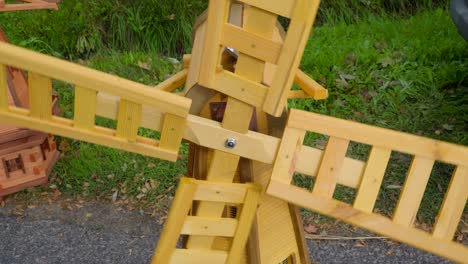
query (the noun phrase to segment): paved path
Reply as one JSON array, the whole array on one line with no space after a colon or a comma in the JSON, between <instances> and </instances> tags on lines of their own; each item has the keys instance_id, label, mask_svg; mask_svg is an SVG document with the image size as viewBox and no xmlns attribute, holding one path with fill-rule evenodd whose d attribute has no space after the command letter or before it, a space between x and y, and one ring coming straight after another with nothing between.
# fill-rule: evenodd
<instances>
[{"instance_id":1,"label":"paved path","mask_svg":"<svg viewBox=\"0 0 468 264\"><path fill-rule=\"evenodd\" d=\"M64 209L55 204L25 210L20 213L15 213L14 207L7 206L0 210L0 264L32 263L85 263L89 264L98 263L129 263L136 264L149 262L159 236L161 226L155 219L137 212L123 210L109 204L101 203L85 203L82 208ZM312 259L319 263L451 263L434 256L409 247L380 240L366 241L364 247L354 241L309 241L310 254Z\"/></svg>"}]
</instances>

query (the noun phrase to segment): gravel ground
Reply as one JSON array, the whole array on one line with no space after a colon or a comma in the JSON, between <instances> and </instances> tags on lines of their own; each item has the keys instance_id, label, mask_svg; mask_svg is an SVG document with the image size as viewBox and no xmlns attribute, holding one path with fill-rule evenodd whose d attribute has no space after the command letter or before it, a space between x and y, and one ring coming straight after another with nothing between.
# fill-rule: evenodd
<instances>
[{"instance_id":1,"label":"gravel ground","mask_svg":"<svg viewBox=\"0 0 468 264\"><path fill-rule=\"evenodd\" d=\"M64 209L57 204L45 205L18 212L12 204L0 210L0 264L33 263L133 263L148 263L151 257L160 233L161 226L155 218L132 211L127 211L109 204L93 202L83 204L82 208ZM319 263L451 263L439 258L407 246L383 240L370 240L362 243L354 241L313 241L309 241L309 249L312 260Z\"/></svg>"}]
</instances>

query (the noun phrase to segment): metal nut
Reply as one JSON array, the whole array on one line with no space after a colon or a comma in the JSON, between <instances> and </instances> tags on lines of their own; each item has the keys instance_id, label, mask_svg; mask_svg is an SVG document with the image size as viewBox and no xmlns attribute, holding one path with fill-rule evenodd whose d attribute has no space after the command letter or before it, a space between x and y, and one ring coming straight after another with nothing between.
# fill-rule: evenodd
<instances>
[{"instance_id":1,"label":"metal nut","mask_svg":"<svg viewBox=\"0 0 468 264\"><path fill-rule=\"evenodd\" d=\"M231 149L233 149L236 145L237 144L237 140L234 138L228 138L225 142L225 147Z\"/></svg>"}]
</instances>

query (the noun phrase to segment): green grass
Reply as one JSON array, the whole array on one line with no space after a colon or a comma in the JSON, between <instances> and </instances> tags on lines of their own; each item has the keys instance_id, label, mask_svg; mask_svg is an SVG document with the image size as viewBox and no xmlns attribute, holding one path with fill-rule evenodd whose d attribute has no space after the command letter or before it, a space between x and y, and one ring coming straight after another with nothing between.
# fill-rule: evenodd
<instances>
[{"instance_id":1,"label":"green grass","mask_svg":"<svg viewBox=\"0 0 468 264\"><path fill-rule=\"evenodd\" d=\"M141 0L137 1L125 0L91 0L85 1L68 0L60 2L58 11L44 11L0 13L0 24L8 33L12 42L36 50L68 58L85 58L101 52L104 48L122 51L153 51L172 56L180 55L189 52L191 48L192 26L196 18L207 6L208 0ZM430 10L436 7L447 7L448 1L442 0L376 0L372 1L358 0L332 0L322 1L317 20L317 24L355 23L372 15L390 14L396 17L402 17L414 14L424 10Z\"/></svg>"}]
</instances>

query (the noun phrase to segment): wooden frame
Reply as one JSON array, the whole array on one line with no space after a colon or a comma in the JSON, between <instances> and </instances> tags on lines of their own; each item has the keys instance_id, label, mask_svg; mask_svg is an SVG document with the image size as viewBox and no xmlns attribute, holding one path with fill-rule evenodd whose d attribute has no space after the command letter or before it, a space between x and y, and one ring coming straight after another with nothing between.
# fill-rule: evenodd
<instances>
[{"instance_id":1,"label":"wooden frame","mask_svg":"<svg viewBox=\"0 0 468 264\"><path fill-rule=\"evenodd\" d=\"M291 18L290 26L283 43L273 40L273 34L261 35L245 26L239 27L229 23L227 18L231 8L231 0L210 1L207 19L207 25L203 50L199 75L199 85L214 89L256 107L262 108L266 112L275 116L280 116L283 112L302 54L316 15L319 4L318 0L305 0L274 2L262 1L241 1L249 4L248 9L256 9L265 11L266 16L269 16L269 20L261 23L256 16L256 22L261 27L266 27L269 23L271 28L276 26L278 14ZM220 64L221 60L221 53L224 47L229 47L261 62L266 62L278 65L275 75L269 87L261 83L262 79L254 80L240 76L223 69ZM283 5L283 9L278 7Z\"/></svg>"},{"instance_id":2,"label":"wooden frame","mask_svg":"<svg viewBox=\"0 0 468 264\"><path fill-rule=\"evenodd\" d=\"M152 260L153 264L174 263L239 263L241 254L244 249L255 214L260 195L260 188L254 184L215 183L197 180L183 177L180 182L158 244ZM223 218L214 216L206 217L192 216L188 215L194 199L196 201L208 201L225 205L232 204L237 204L242 205L241 214L236 218ZM175 249L180 234L194 236L225 237L233 237L232 243L227 251L206 249Z\"/></svg>"},{"instance_id":3,"label":"wooden frame","mask_svg":"<svg viewBox=\"0 0 468 264\"><path fill-rule=\"evenodd\" d=\"M0 116L5 122L32 129L37 129L62 136L75 138L86 141L120 149L173 161L177 159L182 136L185 132L186 119L190 106L190 100L185 98L155 89L121 78L89 69L84 67L20 48L4 43L0 43L0 63L29 71L30 110L7 105L8 88L4 65L0 69ZM75 84L75 115L73 120L53 116L51 111L52 101L52 78L69 82ZM96 92L107 92L120 98L116 130L95 126ZM143 106L151 106L165 114L161 121L161 140L159 141L139 136L138 132L141 122ZM173 84L163 84L168 87Z\"/></svg>"},{"instance_id":4,"label":"wooden frame","mask_svg":"<svg viewBox=\"0 0 468 264\"><path fill-rule=\"evenodd\" d=\"M464 262L468 257L468 248L452 240L464 209L468 196L468 148L408 134L297 110L292 110L277 157L267 193L290 202L386 236L458 262ZM453 176L443 204L439 212L434 230L431 234L412 227L433 165L436 160L457 166ZM415 155L395 212L392 219L372 212L390 155L393 150ZM333 199L334 190L340 176L345 171L345 154L350 141L372 145L372 149L362 174L354 204L352 205ZM317 173L310 176L316 176L314 187L311 192L293 185L292 178L297 169L297 161L307 159L311 162L320 164ZM306 131L329 135L329 140L322 157L306 156L302 149L303 139Z\"/></svg>"}]
</instances>

